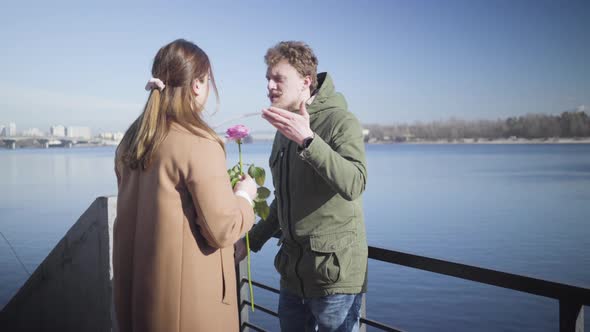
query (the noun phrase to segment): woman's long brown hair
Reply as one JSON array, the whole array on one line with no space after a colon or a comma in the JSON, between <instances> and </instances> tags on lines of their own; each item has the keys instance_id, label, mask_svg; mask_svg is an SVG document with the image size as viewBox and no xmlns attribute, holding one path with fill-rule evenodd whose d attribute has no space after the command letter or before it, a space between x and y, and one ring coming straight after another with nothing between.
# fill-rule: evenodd
<instances>
[{"instance_id":1,"label":"woman's long brown hair","mask_svg":"<svg viewBox=\"0 0 590 332\"><path fill-rule=\"evenodd\" d=\"M200 129L208 134L207 137L216 140L224 150L224 144L214 131L201 117L201 113L205 105L197 105L192 90L192 83L195 79L206 85L208 75L218 103L219 97L209 59L205 52L196 45L183 39L178 39L162 47L155 56L152 71L152 76L163 81L166 86L163 90L153 89L150 94L142 113L129 127L117 149L117 165L144 170L148 168L156 151L167 135L171 121L177 123L196 135L205 137L203 133L194 128Z\"/></svg>"}]
</instances>

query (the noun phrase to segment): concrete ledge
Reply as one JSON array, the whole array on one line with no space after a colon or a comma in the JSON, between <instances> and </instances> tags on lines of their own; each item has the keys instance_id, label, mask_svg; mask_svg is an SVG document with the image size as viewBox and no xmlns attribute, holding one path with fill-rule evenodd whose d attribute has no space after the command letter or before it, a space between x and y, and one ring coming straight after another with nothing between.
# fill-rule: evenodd
<instances>
[{"instance_id":1,"label":"concrete ledge","mask_svg":"<svg viewBox=\"0 0 590 332\"><path fill-rule=\"evenodd\" d=\"M0 331L111 331L115 321L112 309L112 236L113 224L116 214L116 197L98 197L72 227L0 313Z\"/></svg>"}]
</instances>

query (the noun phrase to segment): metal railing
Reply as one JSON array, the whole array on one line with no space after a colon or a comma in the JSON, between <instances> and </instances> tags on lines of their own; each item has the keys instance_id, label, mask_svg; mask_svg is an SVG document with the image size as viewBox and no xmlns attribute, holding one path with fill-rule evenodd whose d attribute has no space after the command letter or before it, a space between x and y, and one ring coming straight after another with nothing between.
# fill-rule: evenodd
<instances>
[{"instance_id":1,"label":"metal railing","mask_svg":"<svg viewBox=\"0 0 590 332\"><path fill-rule=\"evenodd\" d=\"M559 301L559 332L584 332L584 305L590 305L590 289L503 272L437 259L421 256L375 247L369 247L368 259L409 267L484 284L527 293L553 299ZM248 288L248 280L245 276L246 266L245 259L237 266L238 294L241 332L248 330L261 332L266 330L249 322L249 316L248 311L250 307ZM361 331L365 331L368 325L383 331L403 331L383 323L366 318L366 306L364 296L361 312ZM278 318L278 312L255 303L255 309ZM278 294L279 290L253 280L252 284L258 288Z\"/></svg>"}]
</instances>

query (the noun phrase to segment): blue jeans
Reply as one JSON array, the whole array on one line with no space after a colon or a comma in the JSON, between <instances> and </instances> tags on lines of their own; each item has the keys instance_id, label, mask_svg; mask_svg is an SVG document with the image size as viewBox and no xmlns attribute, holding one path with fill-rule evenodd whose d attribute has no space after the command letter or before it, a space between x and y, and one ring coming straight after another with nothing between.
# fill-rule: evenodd
<instances>
[{"instance_id":1,"label":"blue jeans","mask_svg":"<svg viewBox=\"0 0 590 332\"><path fill-rule=\"evenodd\" d=\"M360 312L362 301L362 294L338 294L317 298L304 298L294 295L281 288L278 311L281 331L286 332L318 331L321 332L355 332L359 330L359 324Z\"/></svg>"}]
</instances>

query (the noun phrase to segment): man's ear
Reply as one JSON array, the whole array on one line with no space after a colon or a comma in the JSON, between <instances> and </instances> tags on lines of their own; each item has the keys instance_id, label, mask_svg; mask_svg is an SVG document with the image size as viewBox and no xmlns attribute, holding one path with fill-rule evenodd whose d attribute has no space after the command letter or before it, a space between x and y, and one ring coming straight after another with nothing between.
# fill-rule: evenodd
<instances>
[{"instance_id":1,"label":"man's ear","mask_svg":"<svg viewBox=\"0 0 590 332\"><path fill-rule=\"evenodd\" d=\"M310 76L308 75L304 77L304 87L308 89L310 88L312 81Z\"/></svg>"}]
</instances>

